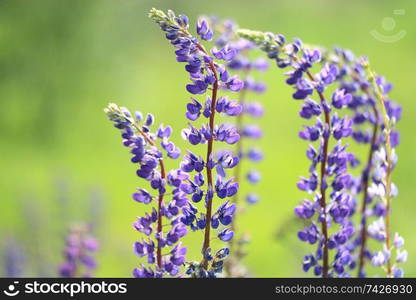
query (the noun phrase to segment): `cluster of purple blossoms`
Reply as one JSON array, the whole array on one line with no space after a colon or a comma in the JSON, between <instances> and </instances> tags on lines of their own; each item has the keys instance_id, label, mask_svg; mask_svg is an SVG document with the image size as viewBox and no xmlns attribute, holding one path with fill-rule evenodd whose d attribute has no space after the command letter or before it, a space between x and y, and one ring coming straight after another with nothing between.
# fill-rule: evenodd
<instances>
[{"instance_id":1,"label":"cluster of purple blossoms","mask_svg":"<svg viewBox=\"0 0 416 300\"><path fill-rule=\"evenodd\" d=\"M249 52L255 48L255 44L245 39L239 38L236 33L238 29L237 24L230 20L225 20L221 22L215 18L212 20L214 28L218 28L219 36L215 38L215 44L219 47L227 47L234 50L237 54L227 63L227 68L241 73L243 77L244 85L240 92L239 102L242 107L243 111L237 115L237 126L241 137L237 144L237 151L240 161L240 165L242 159L247 159L255 163L262 161L263 157L262 151L255 147L242 148L242 143L243 139L248 139L257 140L262 137L262 132L260 127L255 124L244 124L244 116L248 116L257 119L261 118L264 114L264 109L261 103L257 101L249 101L247 94L250 92L257 94L261 94L265 92L267 87L263 82L258 81L252 77L252 72L255 71L265 72L268 68L268 63L265 59L261 57L254 60L248 57ZM257 184L260 179L260 174L255 170L251 170L245 176L251 184ZM258 202L259 198L256 194L252 193L245 196L247 202L252 204ZM236 168L236 178L240 178L240 168Z\"/></svg>"},{"instance_id":2,"label":"cluster of purple blossoms","mask_svg":"<svg viewBox=\"0 0 416 300\"><path fill-rule=\"evenodd\" d=\"M315 276L332 277L344 277L349 276L348 271L355 266L350 249L348 245L355 233L355 229L351 220L356 208L355 198L350 194L355 182L348 170L358 164L355 156L347 151L347 146L342 144L342 140L351 136L353 120L346 116L342 116L337 111L347 106L352 100L352 96L343 89L336 89L328 100L324 94L329 86L333 86L341 71L336 64L328 62L322 65L319 71L313 75L311 68L318 65L322 59L321 50L305 48L298 38L292 43L287 43L284 36L245 30L241 30L239 35L257 44L281 68L292 67L286 74L286 83L294 88L293 99L302 100L303 104L299 115L305 119L315 119L314 124L305 126L299 133L300 138L310 142L317 142L317 146L309 145L306 155L311 162L309 170L309 176L301 178L297 185L299 189L311 195L312 199L305 199L295 210L296 215L302 219L309 220L309 224L302 231L298 232L299 239L310 244L316 244L317 248L315 252L304 257L303 268L305 272L313 268ZM335 252L334 256L329 255L331 250ZM313 99L315 94L319 100ZM333 144L332 150L329 143Z\"/></svg>"},{"instance_id":3,"label":"cluster of purple blossoms","mask_svg":"<svg viewBox=\"0 0 416 300\"><path fill-rule=\"evenodd\" d=\"M225 151L219 156L214 155L214 141L221 142L232 145L238 142L241 135L233 124L215 124L215 113L233 117L240 115L243 108L237 101L230 99L224 95L218 96L219 91L239 92L243 89L244 83L237 75L231 76L226 66L218 61L230 62L238 54L238 50L226 45L220 49L214 48L207 52L201 41L209 41L213 39L214 33L207 19L201 18L197 21L196 30L197 36L193 36L189 31L189 19L183 15L176 16L174 12L169 10L167 14L159 10L152 9L148 16L155 21L165 33L167 38L174 47L177 61L185 63L185 69L188 73L191 81L185 88L192 96L190 101L186 106L186 117L190 122L188 128L182 130L182 136L192 145L206 144L207 151L205 159L190 151L184 156L184 160L181 165L181 170L191 177L181 185L180 189L196 203L203 199L205 206L205 211L198 211L197 207L189 201L184 209L182 222L187 225L193 230L204 230L204 239L202 249L203 257L201 263L192 263L188 274L194 277L213 277L223 269L212 266L217 260L209 260L211 249L211 229L218 230L217 237L224 242L230 241L235 233L228 227L231 223L236 206L228 200L213 209L213 200L215 196L221 199L233 197L237 193L239 185L233 178L227 178L224 170L234 168L239 162L239 157L229 151ZM205 100L197 99L197 95L204 95L210 90L210 94L205 96ZM200 126L194 125L198 119L206 120Z\"/></svg>"},{"instance_id":4,"label":"cluster of purple blossoms","mask_svg":"<svg viewBox=\"0 0 416 300\"><path fill-rule=\"evenodd\" d=\"M245 161L253 163L258 163L263 160L263 153L258 147L254 147L248 140L254 140L256 143L262 136L261 128L256 124L247 123L247 116L257 120L264 115L264 108L260 102L250 100L250 93L261 94L266 91L266 85L253 77L253 71L265 72L268 68L268 63L265 59L261 57L253 59L249 57L251 52L256 49L256 45L248 40L240 38L237 34L238 26L233 20L220 20L215 17L210 17L211 26L215 29L214 42L216 46L213 51L216 52L218 48L228 47L231 51L237 53L233 57L227 64L228 69L239 72L244 83L244 87L240 91L238 101L242 108L242 112L237 115L236 120L237 128L240 135L240 139L236 144L237 152L240 162L234 170L235 181L241 183L245 178L251 185L257 185L261 178L260 172L252 168L247 171L246 174L242 174L242 163ZM227 276L234 277L245 277L249 273L241 263L242 258L246 255L243 246L249 242L248 234L242 234L230 242L231 256L227 259L225 267ZM244 197L247 204L253 204L259 202L259 197L256 193L250 192L242 197L241 193L235 195L233 201L238 207L236 215L242 213L245 209L244 203L238 200ZM231 223L234 233L237 227L235 219L232 224Z\"/></svg>"},{"instance_id":5,"label":"cluster of purple blossoms","mask_svg":"<svg viewBox=\"0 0 416 300\"><path fill-rule=\"evenodd\" d=\"M134 222L133 227L145 236L140 240L134 243L133 249L138 257L146 257L148 266L143 265L133 270L133 275L139 278L143 277L147 278L169 276L179 276L180 267L185 263L186 248L182 246L180 239L187 234L187 229L183 222L181 211L186 215L188 208L188 199L183 187L191 179L185 171L173 169L168 172L165 168L163 159L165 155L170 158L175 159L180 156L180 149L169 139L172 133L171 127L160 126L155 132L151 132L150 127L154 122L154 116L148 113L145 119L140 112L132 113L124 107L120 107L111 103L105 110L107 116L121 132L123 140L123 145L129 148L132 155L131 162L138 165L137 176L149 182L151 188L155 194L143 188L138 188L132 196L135 201L146 205L153 206L151 211L140 217ZM168 185L172 188L172 200L166 203L164 199ZM168 253L161 253L165 248ZM163 151L159 150L158 143ZM162 223L167 220L167 224Z\"/></svg>"},{"instance_id":6,"label":"cluster of purple blossoms","mask_svg":"<svg viewBox=\"0 0 416 300\"><path fill-rule=\"evenodd\" d=\"M320 187L320 192L316 194L313 202L306 200L294 210L300 218L309 219L318 211L318 222L321 223L322 233L316 223L299 232L299 238L312 244L318 242L319 248L315 255L306 256L304 262L304 270L314 267L315 274L325 276L325 245L328 249L337 248L333 269L327 275L349 276L345 267L352 269L358 264L358 276L365 277L364 260L370 260L373 265L385 267L388 277L399 277L403 275L403 270L391 262L391 251L396 248L396 263L405 262L408 253L400 249L403 244L403 238L396 234L393 244L390 229L391 199L397 195L397 188L391 181L391 174L397 159L394 148L399 144L399 134L394 128L395 123L401 118L401 107L390 100L388 94L393 86L380 77L368 72L368 64L364 58L356 59L351 51L338 48L332 53L323 49L306 49L299 40L287 45L284 36L265 33L242 30L240 35L259 45L281 68L292 67L286 82L296 88L292 98L300 100L305 99L300 116L308 120L314 116L319 118L314 126L308 126L298 135L303 139L311 141L321 140L321 144L317 152L314 148L308 148L307 157L312 161L309 178L302 178L298 185L300 189L310 192L314 191ZM350 153L345 153L345 147L338 143L325 159L325 139L329 139L330 133L337 140L351 136L358 143L370 145L367 161L359 178L354 178L344 170L340 173L330 171L332 155L338 160L343 156L351 167L356 167L360 161ZM352 218L356 208L357 197L361 194L363 198L361 210L359 231L354 229ZM373 253L367 247L367 237L373 238L384 243L384 250ZM331 201L325 205L325 194L322 188L326 189L328 185L327 178L334 174L332 185ZM331 222L339 223L342 228L327 239L323 228L331 226ZM331 98L330 106L323 94L327 85L335 85L336 89ZM329 114L335 109L339 109L347 108L350 113L344 113L344 118L338 118L337 113ZM310 72L312 65L320 61L322 69L315 75ZM315 90L321 99L319 104L310 98ZM368 226L367 219L372 216L380 218ZM322 210L324 204L331 218L327 218ZM316 170L317 164L321 165L320 178ZM339 200L342 193L345 201L342 205ZM319 115L324 115L325 123L320 120ZM319 263L319 258L323 258L323 267ZM334 211L334 201L337 205Z\"/></svg>"},{"instance_id":7,"label":"cluster of purple blossoms","mask_svg":"<svg viewBox=\"0 0 416 300\"><path fill-rule=\"evenodd\" d=\"M98 244L95 238L90 235L88 226L84 225L78 225L70 228L69 232L66 238L66 247L64 251L65 262L59 266L59 273L62 277L66 277L70 278L75 277L91 277L94 270L96 269L97 265L93 255L98 249Z\"/></svg>"},{"instance_id":8,"label":"cluster of purple blossoms","mask_svg":"<svg viewBox=\"0 0 416 300\"><path fill-rule=\"evenodd\" d=\"M362 200L359 233L350 248L360 248L357 254L358 272L358 277L365 277L365 271L364 267L366 260L372 260L376 253L372 253L367 246L367 238L370 237L383 242L386 238L381 238L381 234L372 235L373 229L378 227L380 220L369 226L367 223L370 217L380 218L384 218L387 212L385 203L382 201L375 201L374 194L380 187L381 180L386 177L385 166L380 165L379 155L377 153L381 150L386 141L384 132L385 128L383 120L383 111L376 98L376 90L374 86L369 80L366 70L366 59L358 58L349 50L339 48L335 48L334 53L328 54L327 59L338 65L341 70L340 75L337 79L339 83L339 88L344 90L351 94L353 98L348 107L351 113L354 123L352 136L357 143L361 144L368 145L368 154L361 175L356 185L356 195L362 194ZM392 88L392 84L385 82L384 77L378 76L374 79L381 91L388 118L396 122L401 119L401 107L389 99L388 94ZM398 147L399 142L399 133L393 127L389 133L392 148Z\"/></svg>"},{"instance_id":9,"label":"cluster of purple blossoms","mask_svg":"<svg viewBox=\"0 0 416 300\"><path fill-rule=\"evenodd\" d=\"M369 95L369 84L363 75L362 70L353 53L349 50L335 47L333 52L322 48L323 56L322 54L321 64L330 63L337 66L339 70L338 74L336 78L338 93L333 95L333 105L339 109L346 108L345 114L349 115L353 123L352 130L352 138L359 144L370 144L367 163L363 165L361 175L353 178L354 184L351 185L351 196L354 197L354 201L358 203L358 199L361 193L364 200L367 198L366 192L368 185L369 174L371 167L371 158L376 148L376 141L378 125L377 119L378 113L376 104ZM352 255L350 267L352 268L358 265L358 276L363 277L362 273L364 256L369 254L362 251L365 248L366 236L362 234L366 232L366 213L365 215L367 201L363 201L360 209L361 217L361 221L356 231L356 236L347 245L351 255ZM351 98L346 105L336 99L343 99L341 97L347 93ZM358 167L361 163L358 157L353 166Z\"/></svg>"}]
</instances>

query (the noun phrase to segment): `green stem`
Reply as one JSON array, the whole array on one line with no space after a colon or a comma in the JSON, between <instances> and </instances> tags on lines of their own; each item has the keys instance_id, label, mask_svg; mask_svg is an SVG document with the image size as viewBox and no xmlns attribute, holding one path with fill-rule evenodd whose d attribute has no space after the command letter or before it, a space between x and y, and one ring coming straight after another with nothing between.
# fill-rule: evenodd
<instances>
[{"instance_id":1,"label":"green stem","mask_svg":"<svg viewBox=\"0 0 416 300\"><path fill-rule=\"evenodd\" d=\"M383 93L380 87L376 81L376 74L371 70L367 64L366 66L368 71L369 77L369 81L373 84L375 98L376 98L381 109L381 113L383 118L384 128L383 133L385 138L386 160L387 169L386 172L386 176L384 180L385 190L385 195L384 199L386 206L386 215L384 219L385 223L385 232L386 236L385 243L386 248L390 251L391 247L391 220L390 222L391 214L391 192L392 178L391 180L393 166L392 155L393 149L391 145L390 135L391 131L391 123L385 106L385 102ZM387 261L387 267L386 271L388 276L391 277L392 275L392 267L391 258L389 257Z\"/></svg>"}]
</instances>

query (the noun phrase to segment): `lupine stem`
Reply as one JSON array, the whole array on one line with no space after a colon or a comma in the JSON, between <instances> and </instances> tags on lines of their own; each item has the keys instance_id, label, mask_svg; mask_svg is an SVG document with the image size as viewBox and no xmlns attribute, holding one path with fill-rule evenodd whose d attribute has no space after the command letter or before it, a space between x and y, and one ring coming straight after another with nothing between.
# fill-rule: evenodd
<instances>
[{"instance_id":1,"label":"lupine stem","mask_svg":"<svg viewBox=\"0 0 416 300\"><path fill-rule=\"evenodd\" d=\"M157 264L159 268L162 268L162 252L161 254L162 249L160 241L162 237L160 235L162 232L162 226L163 228L162 220L162 216L161 212L162 208L164 193L159 193L158 204L158 215L157 232L158 238L157 255ZM162 160L159 160L159 164L161 169L161 177L164 181L166 176L165 171L164 165Z\"/></svg>"},{"instance_id":2,"label":"lupine stem","mask_svg":"<svg viewBox=\"0 0 416 300\"><path fill-rule=\"evenodd\" d=\"M158 241L157 246L156 256L157 266L162 269L162 253L161 236L163 227L161 210L162 210L163 199L165 193L159 192L158 201L158 209L157 213L158 217L157 224L157 231L156 236L158 237L157 240ZM156 145L153 140L151 140L147 134L134 122L132 122L132 123L135 128L146 141L151 145L155 147L156 147ZM161 171L161 177L164 181L166 177L166 174L163 159L159 159L159 164Z\"/></svg>"},{"instance_id":3,"label":"lupine stem","mask_svg":"<svg viewBox=\"0 0 416 300\"><path fill-rule=\"evenodd\" d=\"M328 157L329 135L326 139L324 135L323 155L321 163L320 186L320 192L321 194L320 203L323 213L323 218L321 227L324 239L323 246L323 258L322 277L328 277L329 267L329 263L328 232L327 216L326 207L326 187L324 186L324 182ZM330 117L328 112L324 108L325 122L329 132L331 131ZM322 105L326 103L323 93L317 91ZM305 72L312 81L316 82L315 78L309 71Z\"/></svg>"},{"instance_id":4,"label":"lupine stem","mask_svg":"<svg viewBox=\"0 0 416 300\"><path fill-rule=\"evenodd\" d=\"M320 204L322 208L324 217L322 221L322 232L324 237L323 258L323 262L322 277L328 277L328 272L329 268L328 261L328 238L326 206L326 189L323 183L325 177L326 169L326 165L328 157L328 150L329 138L324 137L323 156L321 164L320 188L321 197L320 200ZM329 114L325 113L326 124L329 125Z\"/></svg>"},{"instance_id":5,"label":"lupine stem","mask_svg":"<svg viewBox=\"0 0 416 300\"><path fill-rule=\"evenodd\" d=\"M211 112L209 120L209 128L211 135L210 139L208 139L208 143L206 161L206 169L208 189L207 194L209 191L213 192L213 188L212 169L208 165L212 155L214 138L213 136L214 132L214 126L216 106L217 96L217 92L219 87L218 80L218 76L216 67L213 61L210 61L208 64L209 68L213 74L215 80L213 84L211 99L211 106L210 108ZM212 206L212 200L209 196L206 205L206 224L205 228L203 245L202 250L203 257L202 262L203 266L206 270L208 266L208 261L205 257L205 252L210 246L210 232L211 228ZM196 43L196 47L202 52L207 55L209 54L202 44ZM187 29L181 28L180 30L185 34L190 35Z\"/></svg>"},{"instance_id":6,"label":"lupine stem","mask_svg":"<svg viewBox=\"0 0 416 300\"><path fill-rule=\"evenodd\" d=\"M367 66L369 74L369 80L372 84L374 88L374 93L377 100L380 106L383 118L384 128L383 132L385 137L386 158L386 162L387 166L385 182L384 183L385 187L385 191L386 213L384 220L385 220L385 232L386 236L385 243L386 247L389 251L391 250L390 225L391 203L391 186L392 182L391 178L392 168L392 149L391 145L390 136L391 130L390 119L387 112L384 101L384 97L380 87L376 82L375 73ZM386 270L388 277L392 276L392 267L390 255L387 259L387 270Z\"/></svg>"},{"instance_id":7,"label":"lupine stem","mask_svg":"<svg viewBox=\"0 0 416 300\"><path fill-rule=\"evenodd\" d=\"M213 85L212 91L211 102L211 112L209 120L209 127L211 135L210 139L208 139L208 143L206 161L206 168L208 188L208 193L209 191L213 192L213 187L212 170L209 166L208 162L210 161L212 154L213 150L214 132L214 127L216 104L217 99L218 83L218 77L216 68L213 62L209 62L209 67L215 77L215 81ZM202 263L204 268L207 269L208 265L208 261L205 257L205 252L210 246L210 231L211 227L212 207L212 198L209 196L206 205L206 223L204 235L204 240L202 249L203 257ZM207 53L203 46L201 44L197 44L197 46L202 52Z\"/></svg>"}]
</instances>

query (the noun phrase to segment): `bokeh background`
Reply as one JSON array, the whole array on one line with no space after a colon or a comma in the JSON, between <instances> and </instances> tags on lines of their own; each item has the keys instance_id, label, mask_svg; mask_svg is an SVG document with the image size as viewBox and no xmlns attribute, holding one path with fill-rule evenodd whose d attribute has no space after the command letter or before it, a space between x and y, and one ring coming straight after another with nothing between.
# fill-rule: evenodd
<instances>
[{"instance_id":1,"label":"bokeh background","mask_svg":"<svg viewBox=\"0 0 416 300\"><path fill-rule=\"evenodd\" d=\"M170 9L187 14L192 21L200 14L214 14L224 18L233 18L243 27L284 33L288 37L300 37L309 43L327 46L338 45L370 56L373 67L394 83L392 97L404 106L404 116L399 125L402 141L398 151L400 162L393 178L401 191L394 203L393 228L405 237L409 258L404 270L408 276L416 276L415 193L416 181L415 130L416 110L414 74L415 70L416 30L415 1L353 1L315 0L197 1L97 0L93 1L73 0L13 0L0 0L0 233L1 275L6 271L5 259L11 255L19 262L20 274L26 276L55 276L57 267L62 260L65 232L69 224L82 221L93 224L94 233L100 241L98 276L129 276L138 262L132 251L132 243L138 237L131 225L134 218L142 213L142 206L131 201L131 194L140 184L125 148L121 147L118 134L105 118L102 110L110 100L131 108L154 113L157 121L172 125L175 130L175 140L185 149L178 132L187 124L183 114L188 96L184 88L187 78L182 65L175 62L172 50L156 25L146 17L150 8ZM295 235L301 225L293 221L293 208L303 196L295 187L298 176L306 174L308 163L304 155L306 144L297 138L297 132L303 122L298 117L299 103L291 100L290 91L282 82L283 78L278 69L273 68L259 77L269 85L268 93L260 98L266 108L266 114L261 123L265 135L259 145L265 150L266 159L259 168L264 177L257 187L262 199L241 218L240 229L251 233L252 239L245 262L254 276L267 277L304 276L301 270L301 259L311 248L297 241ZM390 37L402 30L406 31L405 37L393 43L384 43L369 34L374 29ZM186 240L193 249L189 258L197 258L201 235L193 233ZM406 14L394 15L394 9L403 9ZM386 17L392 17L396 23L384 21Z\"/></svg>"}]
</instances>

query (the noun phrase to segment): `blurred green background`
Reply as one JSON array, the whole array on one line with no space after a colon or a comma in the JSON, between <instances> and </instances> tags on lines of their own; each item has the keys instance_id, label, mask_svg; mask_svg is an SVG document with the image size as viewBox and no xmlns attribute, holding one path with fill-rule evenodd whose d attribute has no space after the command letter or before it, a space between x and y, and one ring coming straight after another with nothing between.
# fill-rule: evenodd
<instances>
[{"instance_id":1,"label":"blurred green background","mask_svg":"<svg viewBox=\"0 0 416 300\"><path fill-rule=\"evenodd\" d=\"M184 149L179 132L186 124L184 117L185 103L189 99L184 87L188 80L182 64L176 63L172 50L157 26L146 17L149 8L171 9L186 14L193 20L200 14L213 14L234 19L243 27L284 33L288 37L300 37L309 43L327 46L338 45L369 56L375 69L395 84L392 97L404 106L404 116L399 125L402 141L398 151L400 162L394 176L400 192L394 204L393 228L405 237L409 258L404 268L407 276L416 276L415 193L416 141L415 137L416 103L414 96L414 84L416 37L415 1L288 1L216 1L194 1L98 0L94 1L72 0L59 1L53 0L0 0L0 167L0 246L15 244L22 254L23 274L27 276L56 276L56 267L62 260L63 237L68 224L79 221L94 222L94 230L100 241L98 276L129 276L138 262L130 248L137 235L131 225L134 218L142 213L142 206L131 201L131 194L140 183L125 148L121 147L119 136L106 119L102 110L110 101L156 115L156 121L173 125L179 146ZM260 98L266 108L266 114L261 123L265 133L260 146L265 150L266 160L259 166L263 178L258 188L262 200L242 217L240 228L251 233L252 239L245 261L254 276L265 277L305 276L300 267L302 258L311 248L297 241L294 233L302 226L293 222L293 208L304 195L294 187L298 177L307 173L308 162L303 154L307 145L296 136L303 122L298 116L299 103L291 100L290 89L282 83L283 77L277 68L272 68L260 78L269 85L268 93ZM383 43L369 34L373 29L390 36L401 30L408 32L404 38L394 43ZM194 232L186 240L198 250L202 236ZM394 17L396 27L388 31L381 25L384 17ZM405 9L405 15L393 15L394 9ZM199 257L196 249L190 256L191 260Z\"/></svg>"}]
</instances>

